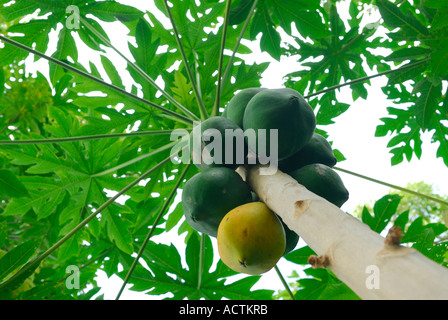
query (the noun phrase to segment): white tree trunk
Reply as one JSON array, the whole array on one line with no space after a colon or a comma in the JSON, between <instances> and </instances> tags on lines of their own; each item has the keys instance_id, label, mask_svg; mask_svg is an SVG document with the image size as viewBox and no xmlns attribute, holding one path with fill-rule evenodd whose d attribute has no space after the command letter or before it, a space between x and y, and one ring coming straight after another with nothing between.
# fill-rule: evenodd
<instances>
[{"instance_id":1,"label":"white tree trunk","mask_svg":"<svg viewBox=\"0 0 448 320\"><path fill-rule=\"evenodd\" d=\"M246 174L246 180L263 202L281 217L291 230L295 231L319 256L318 260L331 269L337 277L347 285L362 299L448 299L448 269L436 263L414 249L398 245L388 244L385 238L373 231L359 220L347 214L331 203L309 191L290 176L279 171L271 175L260 175L260 167L252 167Z\"/></svg>"}]
</instances>

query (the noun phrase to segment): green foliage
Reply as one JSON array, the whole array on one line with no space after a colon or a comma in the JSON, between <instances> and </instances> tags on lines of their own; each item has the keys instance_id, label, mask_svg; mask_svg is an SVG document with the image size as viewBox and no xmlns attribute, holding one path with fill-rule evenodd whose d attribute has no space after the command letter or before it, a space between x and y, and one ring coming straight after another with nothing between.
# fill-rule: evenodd
<instances>
[{"instance_id":1,"label":"green foliage","mask_svg":"<svg viewBox=\"0 0 448 320\"><path fill-rule=\"evenodd\" d=\"M131 277L132 289L138 291L147 291L147 294L156 295L162 295L170 293L169 299L181 300L185 298L194 300L203 298L213 300L225 298L239 300L258 300L269 299L273 292L269 290L259 290L251 291L251 287L255 284L260 277L256 275L229 282L225 279L238 274L219 261L213 267L213 248L210 238L204 234L204 240L199 239L199 235L195 234L188 239L185 250L186 266L182 266L181 255L174 245L157 244L153 242L146 247L143 258L150 269L146 269L140 264ZM202 250L204 250L202 266L197 258ZM204 241L202 247L200 241Z\"/></svg>"},{"instance_id":2,"label":"green foliage","mask_svg":"<svg viewBox=\"0 0 448 320\"><path fill-rule=\"evenodd\" d=\"M414 66L389 77L388 85L383 89L389 99L400 106L388 108L390 116L382 119L383 124L378 126L376 136L384 136L389 133L393 136L389 143L393 156L391 160L392 164L397 164L403 161L404 157L409 161L414 154L419 159L421 155L421 145L420 132L432 131L432 141L439 144L437 154L448 165L448 148L445 135L448 129L445 123L447 118L446 105L446 88L443 88L443 82L447 79L448 71L444 62L448 54L446 43L447 28L441 21L442 13L447 11L447 6L435 1L417 1L413 7L407 2L377 0L377 4L388 31L387 36L392 39L387 47L394 51L385 58L386 62L392 63L401 67L408 65Z\"/></svg>"},{"instance_id":3,"label":"green foliage","mask_svg":"<svg viewBox=\"0 0 448 320\"><path fill-rule=\"evenodd\" d=\"M11 1L0 0L0 34L56 59L34 74L29 74L28 63L46 61L39 55L30 56L30 51L2 40L0 51L0 199L0 299L102 299L95 277L100 268L109 277L115 274L132 284L132 289L156 296L168 293L167 299L276 299L271 290L253 290L260 277L243 277L230 270L218 259L210 238L199 235L184 221L182 207L172 198L198 170L193 166L181 177L183 165L169 160L169 151L174 143L168 135L176 128L190 130L192 122L213 111L217 94L217 80L222 76L218 105L224 108L237 91L260 86L261 75L270 63L249 63L244 57L253 53L246 41L259 40L260 49L279 61L288 56L296 56L298 69L292 67L283 84L302 92L314 109L320 134L324 134L325 125L333 124L350 106L336 98L337 88L349 82L353 99L368 97L369 69L384 73L389 80L383 91L393 104L377 129L376 136L391 136L392 165L422 154L421 133L431 131L433 143L439 143L437 154L448 166L446 68L447 44L446 1L416 0L413 5L406 1L350 1L347 12L342 12L341 1L253 0L232 1L223 55L221 51L226 1L154 1L156 7L144 10L116 1L72 0ZM392 224L400 225L404 231L403 243L412 246L444 266L447 262L446 227L440 214L431 215L442 207L424 207L432 213L417 215L400 206L412 200L388 194L371 209L365 207L361 219L377 232L382 232ZM358 299L355 294L327 270L305 269L306 277L294 284L296 299ZM119 26L125 31L120 38L128 51L122 65L111 56L112 26ZM168 236L168 231L176 236L184 236L185 251L175 244L162 244L146 238L150 235ZM306 265L311 250L306 247L288 253L285 258L301 267ZM65 282L68 278L66 266L78 266L81 275L79 288L70 289ZM80 14L79 28L69 26L76 18L68 5L76 6ZM133 271L134 253L141 251L144 264L138 263ZM380 12L381 22L372 21L369 11ZM220 56L223 62L223 74L218 73ZM377 49L387 49L391 54L379 54ZM287 43L281 36L285 33L290 36ZM335 150L338 160L344 157Z\"/></svg>"}]
</instances>

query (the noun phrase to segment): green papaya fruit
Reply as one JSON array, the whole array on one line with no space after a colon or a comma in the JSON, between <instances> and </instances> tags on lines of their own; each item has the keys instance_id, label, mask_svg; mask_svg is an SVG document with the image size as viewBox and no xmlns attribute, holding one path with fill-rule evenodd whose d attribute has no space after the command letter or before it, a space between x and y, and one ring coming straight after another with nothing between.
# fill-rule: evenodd
<instances>
[{"instance_id":1,"label":"green papaya fruit","mask_svg":"<svg viewBox=\"0 0 448 320\"><path fill-rule=\"evenodd\" d=\"M286 242L286 246L283 255L285 255L295 249L296 246L299 240L299 235L298 237L297 233L290 229L289 228L282 220L280 217L279 219L281 222L285 232Z\"/></svg>"},{"instance_id":2,"label":"green papaya fruit","mask_svg":"<svg viewBox=\"0 0 448 320\"><path fill-rule=\"evenodd\" d=\"M243 118L243 128L245 132L252 128L255 137L246 139L249 147L253 152L259 155L264 151L266 156L272 157L271 150L277 149L278 160L288 158L301 149L308 143L314 132L316 125L316 118L313 109L297 91L289 88L282 88L278 89L269 89L263 90L255 95L248 103ZM271 141L270 129L276 130L277 134L277 141ZM263 146L264 150L260 150L260 144ZM265 129L264 133L261 129Z\"/></svg>"},{"instance_id":3,"label":"green papaya fruit","mask_svg":"<svg viewBox=\"0 0 448 320\"><path fill-rule=\"evenodd\" d=\"M307 165L288 174L292 177L299 183L305 187L310 191L339 207L340 207L349 199L349 193L339 175L331 168L322 164L318 163Z\"/></svg>"},{"instance_id":4,"label":"green papaya fruit","mask_svg":"<svg viewBox=\"0 0 448 320\"><path fill-rule=\"evenodd\" d=\"M278 167L282 172L288 173L298 169L306 165L316 163L320 163L332 167L337 163L337 159L334 155L332 148L330 144L325 137L315 132L312 136L309 142L300 150L291 156L285 159L279 161Z\"/></svg>"},{"instance_id":5,"label":"green papaya fruit","mask_svg":"<svg viewBox=\"0 0 448 320\"><path fill-rule=\"evenodd\" d=\"M228 108L225 108L222 113L221 116L226 117L227 119Z\"/></svg>"},{"instance_id":6,"label":"green papaya fruit","mask_svg":"<svg viewBox=\"0 0 448 320\"><path fill-rule=\"evenodd\" d=\"M252 194L250 188L237 172L227 167L217 167L207 169L196 174L187 181L182 192L182 204L185 218L192 228L200 232L216 237L219 224L224 216L231 210L238 206L252 201Z\"/></svg>"},{"instance_id":7,"label":"green papaya fruit","mask_svg":"<svg viewBox=\"0 0 448 320\"><path fill-rule=\"evenodd\" d=\"M244 164L246 160L248 149L244 136L243 130L231 120L221 116L216 116L207 119L194 127L190 139L190 148L193 162L199 169L204 170L208 168L224 166L234 169L240 165Z\"/></svg>"},{"instance_id":8,"label":"green papaya fruit","mask_svg":"<svg viewBox=\"0 0 448 320\"><path fill-rule=\"evenodd\" d=\"M226 109L227 111L226 117L236 123L239 127L243 128L243 119L244 113L248 103L252 98L254 96L266 88L247 88L240 91L231 98Z\"/></svg>"}]
</instances>

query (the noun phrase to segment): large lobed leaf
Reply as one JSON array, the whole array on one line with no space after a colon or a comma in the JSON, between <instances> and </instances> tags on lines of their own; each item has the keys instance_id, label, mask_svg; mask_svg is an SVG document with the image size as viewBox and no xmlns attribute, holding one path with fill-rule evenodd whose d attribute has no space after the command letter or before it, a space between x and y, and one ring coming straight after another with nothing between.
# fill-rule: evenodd
<instances>
[{"instance_id":1,"label":"large lobed leaf","mask_svg":"<svg viewBox=\"0 0 448 320\"><path fill-rule=\"evenodd\" d=\"M446 138L442 134L447 130L444 123L447 119L445 95L447 90L442 84L448 76L445 60L448 55L448 50L446 44L447 26L441 23L440 17L448 8L442 2L424 1L419 1L413 6L406 2L383 0L377 0L377 4L385 25L389 30L388 35L393 41L391 47L394 51L385 59L391 62L401 64L403 70L389 75L389 82L385 92L390 100L396 99L396 87L405 88L400 84L407 83L411 88L402 91L399 103L407 102L407 112L399 111L401 115L397 117L397 108L388 108L391 116L382 120L386 124L378 126L377 135L383 136L384 127L394 128L402 127L395 131L389 144L394 155L391 160L393 165L401 162L404 156L410 161L413 153L419 158L421 153L421 144L419 136L422 132L434 130L432 142L439 143L437 154L448 165ZM404 127L400 126L404 118L411 119ZM415 65L415 67L404 70L405 65ZM415 141L414 146L409 143ZM395 147L400 143L400 147Z\"/></svg>"},{"instance_id":2,"label":"large lobed leaf","mask_svg":"<svg viewBox=\"0 0 448 320\"><path fill-rule=\"evenodd\" d=\"M158 244L150 241L145 251L143 257L149 269L139 265L133 273L130 280L132 290L145 292L150 295L162 295L166 299L211 299L215 300L225 298L237 300L262 300L271 298L273 291L267 290L251 290L252 286L259 280L260 276L250 276L228 283L226 278L237 274L219 260L214 270L212 268L214 253L210 238L205 236L203 260L200 259L201 252L200 237L196 233L189 237L185 250L186 266L183 265L180 254L174 245ZM126 276L126 271L122 271L122 275Z\"/></svg>"}]
</instances>

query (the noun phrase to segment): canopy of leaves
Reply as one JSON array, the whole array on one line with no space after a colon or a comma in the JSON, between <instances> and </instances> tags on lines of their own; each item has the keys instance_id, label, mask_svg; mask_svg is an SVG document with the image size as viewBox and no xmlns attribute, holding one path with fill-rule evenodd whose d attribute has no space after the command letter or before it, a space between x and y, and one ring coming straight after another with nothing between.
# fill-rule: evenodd
<instances>
[{"instance_id":1,"label":"canopy of leaves","mask_svg":"<svg viewBox=\"0 0 448 320\"><path fill-rule=\"evenodd\" d=\"M0 49L0 189L0 299L90 299L100 292L94 277L101 268L109 278L115 274L129 282L134 290L153 295L169 294L169 299L273 299L273 291L252 289L259 277L247 276L234 280L235 273L218 260L209 237L197 234L184 220L181 206L175 199L186 180L197 172L197 168L170 160L170 149L176 143L170 135L175 128L190 130L193 123L223 109L237 91L249 87L258 87L269 62L248 64L244 57L253 53L243 40L254 41L275 60L290 56L297 57L297 69L286 75L284 85L304 93L315 110L320 131L351 107L337 100L335 86L349 84L354 99L366 99L371 72L381 72L389 78L383 90L391 102L388 117L384 117L376 132L377 136L390 135L392 165L422 154L420 134L430 130L433 142L439 144L437 155L448 165L446 77L447 36L446 1L429 0L399 1L350 1L347 12L342 9L340 1L264 0L234 0L229 8L221 0L177 1L154 0L155 7L141 9L132 1L63 0L19 1L0 0L0 34L5 37ZM394 221L408 230L405 240L440 263L446 263L446 244L433 242L446 230L439 223L429 225L418 219L408 226L408 217L404 212ZM306 269L311 279L300 279L296 297L303 299L358 298L329 271ZM372 214L366 208L362 220L380 233L393 220L399 199L390 197L377 202ZM67 266L77 266L81 273L79 290L70 290L65 284ZM150 239L154 235L168 236L170 231L185 243L185 251L174 245L159 243ZM299 265L307 265L302 258L307 249L300 248L285 258ZM35 61L45 66L32 75L28 74L27 66ZM125 48L118 50L114 29L126 30L119 37ZM380 20L372 20L371 11L380 14ZM384 210L384 201L390 201L395 205ZM136 265L134 255L139 251L142 257Z\"/></svg>"}]
</instances>

